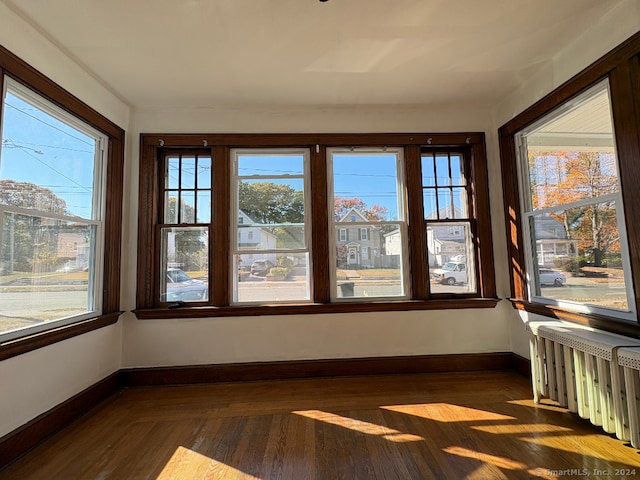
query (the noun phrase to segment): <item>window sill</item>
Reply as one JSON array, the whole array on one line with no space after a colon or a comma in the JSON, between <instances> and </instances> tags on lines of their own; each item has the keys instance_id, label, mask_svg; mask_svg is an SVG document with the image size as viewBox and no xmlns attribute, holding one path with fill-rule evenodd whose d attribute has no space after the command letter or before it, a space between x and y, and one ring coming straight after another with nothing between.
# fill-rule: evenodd
<instances>
[{"instance_id":1,"label":"window sill","mask_svg":"<svg viewBox=\"0 0 640 480\"><path fill-rule=\"evenodd\" d=\"M573 322L613 333L630 337L640 338L640 326L638 323L613 317L594 314L586 314L567 310L554 306L530 302L522 299L514 298L509 299L515 309L523 311L561 320Z\"/></svg>"},{"instance_id":2,"label":"window sill","mask_svg":"<svg viewBox=\"0 0 640 480\"><path fill-rule=\"evenodd\" d=\"M30 335L26 331L24 337L17 338L0 344L0 361L26 353L61 341L99 329L117 322L119 317L122 312L114 312L60 327Z\"/></svg>"},{"instance_id":3,"label":"window sill","mask_svg":"<svg viewBox=\"0 0 640 480\"><path fill-rule=\"evenodd\" d=\"M344 302L327 304L292 304L284 305L236 306L215 307L211 306L199 306L179 308L165 308L137 309L132 312L141 320L155 319L222 317L269 315L297 315L364 312L426 310L489 308L494 308L500 299L496 298L455 298L457 299L415 300L392 302L352 302L348 303Z\"/></svg>"}]
</instances>

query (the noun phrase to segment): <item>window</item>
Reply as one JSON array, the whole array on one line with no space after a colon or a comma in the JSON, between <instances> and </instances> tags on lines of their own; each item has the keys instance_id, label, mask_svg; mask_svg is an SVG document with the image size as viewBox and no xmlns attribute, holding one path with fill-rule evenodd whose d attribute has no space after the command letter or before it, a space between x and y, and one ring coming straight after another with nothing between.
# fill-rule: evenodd
<instances>
[{"instance_id":1,"label":"window","mask_svg":"<svg viewBox=\"0 0 640 480\"><path fill-rule=\"evenodd\" d=\"M161 216L163 220L160 226L161 246L161 279L159 295L161 300L167 302L193 302L206 301L208 297L208 246L212 191L211 184L211 157L208 153L192 152L186 154L169 152L164 158L163 202Z\"/></svg>"},{"instance_id":2,"label":"window","mask_svg":"<svg viewBox=\"0 0 640 480\"><path fill-rule=\"evenodd\" d=\"M640 51L640 35L636 35L549 95L500 128L502 167L514 306L545 315L567 319L623 334L637 335L637 307L640 264L637 255L629 254L638 248L640 194L637 190L640 119L636 113L640 102L638 58Z\"/></svg>"},{"instance_id":3,"label":"window","mask_svg":"<svg viewBox=\"0 0 640 480\"><path fill-rule=\"evenodd\" d=\"M339 242L332 248L335 258L333 273L333 298L355 297L395 297L406 298L408 294L408 281L405 274L408 269L406 249L406 228L403 193L403 155L400 149L375 149L359 151L331 149L328 154L331 188L329 196L333 204L330 229L339 231L346 221L351 225L345 230L351 230L355 234ZM377 249L377 255L371 257L368 253L368 247ZM387 238L394 239L393 244L384 245Z\"/></svg>"},{"instance_id":4,"label":"window","mask_svg":"<svg viewBox=\"0 0 640 480\"><path fill-rule=\"evenodd\" d=\"M15 330L17 336L21 329L37 323L46 328L47 322L70 318L80 319L97 315L101 310L101 288L103 217L104 170L102 163L105 137L54 106L49 102L17 83L7 79L3 105L2 156L0 167L0 213L2 240L0 247L0 275L13 285L20 284L21 288L5 289L0 293L1 331ZM67 246L75 244L82 247L77 251Z\"/></svg>"},{"instance_id":5,"label":"window","mask_svg":"<svg viewBox=\"0 0 640 480\"><path fill-rule=\"evenodd\" d=\"M2 88L0 107L0 311L0 358L6 358L115 322L119 313L119 279L123 142L124 132L35 71L25 68L22 62L0 47L0 84ZM24 76L10 77L14 68ZM44 90L32 89L31 84L40 85Z\"/></svg>"},{"instance_id":6,"label":"window","mask_svg":"<svg viewBox=\"0 0 640 480\"><path fill-rule=\"evenodd\" d=\"M496 305L488 210L488 195L483 135L479 134L441 134L435 144L461 146L450 153L451 162L461 161L463 182L438 185L439 191L456 192L455 206L465 212L452 219L424 218L421 148L432 138L426 135L367 134L349 136L347 146L341 135L219 135L141 135L140 178L146 179L163 172L155 185L162 185L161 191L154 191L152 179L140 188L138 290L137 315L142 318L302 313L443 308L490 307ZM473 265L469 280L443 286L440 293L430 286L427 247L427 221L448 228L464 250L456 252L458 264ZM180 271L187 276L170 282L167 273ZM475 267L481 259L488 264L482 270ZM452 256L453 250L445 248L440 254Z\"/></svg>"},{"instance_id":7,"label":"window","mask_svg":"<svg viewBox=\"0 0 640 480\"><path fill-rule=\"evenodd\" d=\"M516 137L519 146L524 238L528 239L526 246L531 252L527 266L530 273L528 285L530 298L539 302L555 304L561 302L568 308L585 311L598 311L631 318L635 315L623 206L618 175L618 166L611 117L608 82L604 81L547 115L530 127L519 132Z\"/></svg>"},{"instance_id":8,"label":"window","mask_svg":"<svg viewBox=\"0 0 640 480\"><path fill-rule=\"evenodd\" d=\"M235 260L234 269L238 271L238 275L234 275L232 304L252 303L307 302L311 299L310 284L309 230L307 219L309 209L307 191L309 154L308 150L286 150L234 149L231 153L233 164L233 208L238 214L238 218L246 218L250 220L230 227L248 231L247 237L256 239L245 244L239 243L232 248L232 255Z\"/></svg>"},{"instance_id":9,"label":"window","mask_svg":"<svg viewBox=\"0 0 640 480\"><path fill-rule=\"evenodd\" d=\"M468 181L469 161L463 152L424 150L421 155L422 177L422 186L427 240L428 262L430 271L431 287L432 293L471 293L476 291L475 258L474 248L476 224L471 216L472 206L471 182ZM469 263L468 272L465 266Z\"/></svg>"}]
</instances>

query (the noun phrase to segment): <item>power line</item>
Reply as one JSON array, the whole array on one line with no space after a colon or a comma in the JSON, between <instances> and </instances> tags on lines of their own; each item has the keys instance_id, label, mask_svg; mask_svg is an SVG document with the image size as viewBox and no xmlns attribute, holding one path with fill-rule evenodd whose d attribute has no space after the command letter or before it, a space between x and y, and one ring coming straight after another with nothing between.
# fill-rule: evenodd
<instances>
[{"instance_id":1,"label":"power line","mask_svg":"<svg viewBox=\"0 0 640 480\"><path fill-rule=\"evenodd\" d=\"M30 114L23 110L5 101L5 105L16 110L29 117L62 133L81 142L91 146L92 144L81 138L75 136L54 125L48 123L34 115ZM40 110L37 111L44 113Z\"/></svg>"},{"instance_id":2,"label":"power line","mask_svg":"<svg viewBox=\"0 0 640 480\"><path fill-rule=\"evenodd\" d=\"M80 184L74 180L49 165L38 158L30 152L24 147L19 146L15 146L31 157L35 160L43 165L74 184L90 193L91 193L90 189Z\"/></svg>"},{"instance_id":3,"label":"power line","mask_svg":"<svg viewBox=\"0 0 640 480\"><path fill-rule=\"evenodd\" d=\"M22 141L18 141L11 139L6 139L11 141L14 144L19 144L50 148L62 150L72 151L84 153L89 153L93 154L96 152L89 150L84 150L58 146L52 145L41 144L37 143Z\"/></svg>"}]
</instances>

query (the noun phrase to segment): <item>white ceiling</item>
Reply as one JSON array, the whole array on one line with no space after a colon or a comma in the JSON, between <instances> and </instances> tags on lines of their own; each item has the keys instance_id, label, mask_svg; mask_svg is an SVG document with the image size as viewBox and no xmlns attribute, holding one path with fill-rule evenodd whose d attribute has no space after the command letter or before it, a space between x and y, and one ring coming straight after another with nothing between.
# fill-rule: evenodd
<instances>
[{"instance_id":1,"label":"white ceiling","mask_svg":"<svg viewBox=\"0 0 640 480\"><path fill-rule=\"evenodd\" d=\"M133 107L208 107L221 105L424 105L471 102L490 106L515 89L535 68L549 59L622 0L329 0L323 3L318 0L2 0L124 101Z\"/></svg>"}]
</instances>

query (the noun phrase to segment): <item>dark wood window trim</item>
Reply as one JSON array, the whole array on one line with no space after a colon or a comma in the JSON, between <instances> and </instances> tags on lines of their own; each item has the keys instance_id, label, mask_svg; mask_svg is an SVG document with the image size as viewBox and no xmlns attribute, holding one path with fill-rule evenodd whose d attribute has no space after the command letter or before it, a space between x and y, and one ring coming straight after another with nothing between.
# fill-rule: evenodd
<instances>
[{"instance_id":1,"label":"dark wood window trim","mask_svg":"<svg viewBox=\"0 0 640 480\"><path fill-rule=\"evenodd\" d=\"M559 318L585 324L624 335L640 337L640 324L602 315L589 315L579 314L556 307L530 302L527 296L525 257L523 246L521 207L517 178L517 159L514 135L559 106L578 95L605 78L609 80L613 119L620 170L619 174L625 211L625 217L636 306L640 308L640 190L636 186L640 176L640 80L640 33L633 36L508 122L499 129L499 134L508 254L509 258L512 301L514 308L554 318Z\"/></svg>"},{"instance_id":2,"label":"dark wood window trim","mask_svg":"<svg viewBox=\"0 0 640 480\"><path fill-rule=\"evenodd\" d=\"M497 303L492 249L485 142L484 133L429 134L425 133L400 134L142 134L140 142L140 161L137 308L133 311L140 319L352 312L359 311L380 311L423 310L457 308L493 308ZM245 306L229 305L229 249L230 241L228 228L213 228L209 248L211 252L210 276L216 287L211 290L209 305L184 306L172 308L160 303L157 284L159 249L157 244L156 223L159 217L160 159L166 150L195 149L202 150L203 146L211 150L215 179L226 179L215 183L212 223L216 225L229 225L229 161L229 152L231 148L308 148L312 154L310 163L312 219L313 303ZM345 147L403 147L405 154L405 180L409 194L409 258L413 288L412 299L404 301L342 302L331 303L328 229L326 148ZM415 189L411 182L420 182L420 150L426 145L461 149L469 154L475 201L473 207L478 226L476 246L478 257L478 293L471 295L431 295L423 285L427 276L426 263L426 232L410 225L423 225L421 186Z\"/></svg>"},{"instance_id":3,"label":"dark wood window trim","mask_svg":"<svg viewBox=\"0 0 640 480\"><path fill-rule=\"evenodd\" d=\"M0 45L0 86L4 83L5 76L11 77L106 135L109 143L107 163L107 177L105 206L104 273L103 307L101 316L60 327L52 326L52 329L34 335L25 329L25 336L0 345L0 360L22 354L117 322L120 311L120 275L124 157L125 131ZM2 106L0 102L0 115Z\"/></svg>"}]
</instances>

